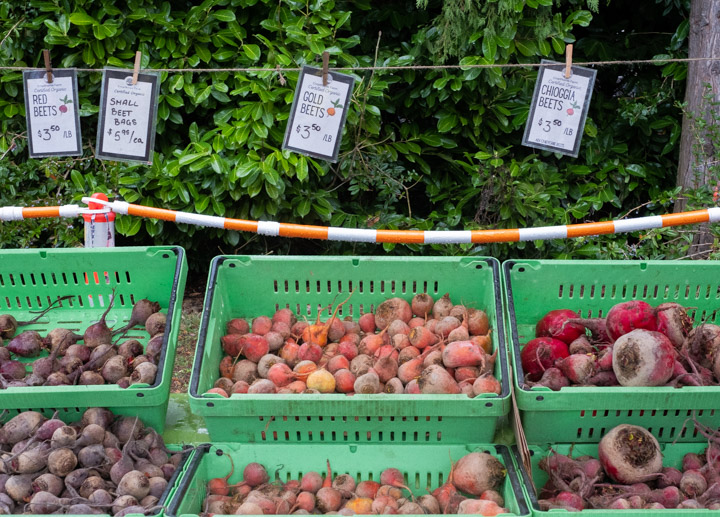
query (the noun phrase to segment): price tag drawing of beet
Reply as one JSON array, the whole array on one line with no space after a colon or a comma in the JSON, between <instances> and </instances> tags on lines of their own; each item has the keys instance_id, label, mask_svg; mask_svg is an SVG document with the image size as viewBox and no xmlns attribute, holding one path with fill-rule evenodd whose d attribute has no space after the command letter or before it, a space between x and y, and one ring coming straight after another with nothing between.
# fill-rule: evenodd
<instances>
[{"instance_id":1,"label":"price tag drawing of beet","mask_svg":"<svg viewBox=\"0 0 720 517\"><path fill-rule=\"evenodd\" d=\"M522 144L523 145L577 157L592 94L596 71L588 68L573 66L571 77L565 78L565 64L542 59L536 83Z\"/></svg>"},{"instance_id":2,"label":"price tag drawing of beet","mask_svg":"<svg viewBox=\"0 0 720 517\"><path fill-rule=\"evenodd\" d=\"M347 107L353 90L354 80L353 76L329 71L327 84L323 86L322 69L305 66L300 74L286 130L283 149L288 149L299 153L333 162L337 162L342 133L347 114Z\"/></svg>"},{"instance_id":3,"label":"price tag drawing of beet","mask_svg":"<svg viewBox=\"0 0 720 517\"><path fill-rule=\"evenodd\" d=\"M40 158L52 156L82 156L81 134L77 104L77 78L75 69L53 69L53 83L48 82L45 70L32 70L23 72L23 86L24 90L29 154L31 158Z\"/></svg>"}]
</instances>

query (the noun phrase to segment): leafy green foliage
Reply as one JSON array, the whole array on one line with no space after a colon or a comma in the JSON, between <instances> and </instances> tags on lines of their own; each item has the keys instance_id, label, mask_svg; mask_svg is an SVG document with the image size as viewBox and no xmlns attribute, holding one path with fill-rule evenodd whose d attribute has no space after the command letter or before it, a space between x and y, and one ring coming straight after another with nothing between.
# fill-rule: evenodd
<instances>
[{"instance_id":1,"label":"leafy green foliage","mask_svg":"<svg viewBox=\"0 0 720 517\"><path fill-rule=\"evenodd\" d=\"M686 16L686 6L667 1L665 15L649 0L636 7L632 25L617 1L603 5L582 0L497 0L488 2L430 1L423 7L410 0L380 3L367 0L206 0L198 4L188 1L32 0L22 2L0 1L0 30L4 38L0 60L2 66L41 66L41 49L49 47L55 67L101 68L105 66L131 68L136 50L143 52L142 68L176 69L265 68L247 72L162 72L154 162L151 166L100 161L93 158L101 73L78 72L84 155L81 159L27 159L21 73L4 71L0 77L0 152L1 206L75 203L96 190L128 202L214 216L348 227L428 230L524 227L574 223L664 212L672 206L682 99L684 66L622 65L600 68L578 160L520 146L537 71L535 67L481 68L475 65L536 64L544 58L562 61L566 43L575 42L575 60L650 59L662 48L668 55L686 48L687 27L676 21ZM330 67L406 66L458 61L460 69L347 70L357 79L337 165L281 150L298 72L275 69L317 65L323 50L331 54ZM204 268L210 256L225 253L381 253L379 245L292 240L122 216L117 219L118 244L172 243L186 247L197 269ZM384 252L543 257L612 258L669 256L683 252L676 233L657 231L651 237L625 236L497 245L383 245ZM77 221L40 221L0 225L1 247L81 244L82 228ZM464 3L473 4L472 32L444 32L445 24L462 23L456 9Z\"/></svg>"}]
</instances>

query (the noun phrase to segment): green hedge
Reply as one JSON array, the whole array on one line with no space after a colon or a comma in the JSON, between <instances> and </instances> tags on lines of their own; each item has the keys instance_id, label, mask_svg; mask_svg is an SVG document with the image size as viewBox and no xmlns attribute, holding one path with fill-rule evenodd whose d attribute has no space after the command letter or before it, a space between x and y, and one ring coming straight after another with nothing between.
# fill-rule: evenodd
<instances>
[{"instance_id":1,"label":"green hedge","mask_svg":"<svg viewBox=\"0 0 720 517\"><path fill-rule=\"evenodd\" d=\"M634 216L669 211L673 197L685 66L623 65L600 67L579 158L571 158L520 146L537 68L450 69L355 72L356 84L337 165L280 150L298 72L277 73L274 69L318 63L321 52L330 52L332 67L458 64L538 63L542 57L562 61L566 43L575 42L575 60L648 59L659 53L682 56L686 47L687 5L667 0L665 13L651 0L638 1L631 22L623 6L614 1L594 12L582 1L527 0L395 2L311 0L207 0L196 6L191 2L128 1L56 0L0 3L0 27L5 38L0 49L0 66L42 66L41 50L49 47L55 67L101 68L107 66L131 68L136 50L143 51L143 68L187 68L268 67L266 72L163 73L153 166L100 161L93 159L101 72L78 72L84 151L82 159L27 159L21 73L4 71L0 77L0 154L16 144L0 163L0 206L73 203L96 190L129 202L217 216L363 228L454 230L564 224L620 217L637 207ZM638 235L499 245L370 245L273 238L130 217L117 218L118 244L170 243L185 246L203 267L209 256L224 253L321 253L474 254L523 257L661 257L682 252L683 247L665 244L683 233L671 229ZM71 246L83 243L80 221L29 221L0 225L0 247Z\"/></svg>"}]
</instances>

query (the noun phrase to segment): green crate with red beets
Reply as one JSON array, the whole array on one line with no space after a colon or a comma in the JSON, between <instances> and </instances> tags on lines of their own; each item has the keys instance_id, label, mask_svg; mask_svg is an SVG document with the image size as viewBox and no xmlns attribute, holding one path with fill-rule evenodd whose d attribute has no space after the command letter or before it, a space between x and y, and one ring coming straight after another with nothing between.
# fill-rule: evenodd
<instances>
[{"instance_id":1,"label":"green crate with red beets","mask_svg":"<svg viewBox=\"0 0 720 517\"><path fill-rule=\"evenodd\" d=\"M596 443L578 443L566 444L538 445L529 446L532 480L522 465L521 456L516 446L512 446L512 455L524 490L524 494L534 516L539 517L568 516L578 515L578 512L559 508L555 508L548 510L541 510L538 501L538 495L548 479L548 474L539 467L540 461L554 453L568 456L575 458L582 456L598 457L598 448ZM669 515L678 515L692 517L701 516L718 515L718 511L704 508L695 509L691 508L675 509L670 508L662 509L603 509L587 508L580 511L580 515L591 517L665 517ZM663 459L663 466L681 469L683 457L688 453L703 455L708 445L707 440L703 443L660 443Z\"/></svg>"},{"instance_id":2,"label":"green crate with red beets","mask_svg":"<svg viewBox=\"0 0 720 517\"><path fill-rule=\"evenodd\" d=\"M187 271L187 264L184 249L173 246L115 248L5 250L0 253L0 314L9 314L19 321L30 321L36 312L44 309L61 298L67 297L33 324L19 327L17 333L33 329L43 337L52 329L65 328L82 335L87 327L100 319L114 295L114 302L107 315L106 324L113 329L128 323L135 302L145 298L159 303L160 309L166 316L166 326L155 381L151 384L135 384L125 389L116 384L13 387L0 391L0 410L6 410L9 417L31 408L50 416L56 409L63 419L79 418L86 408L99 406L106 407L118 415L136 416L161 433L164 429ZM150 338L143 327L139 326L128 332L124 339L137 339L144 347ZM20 359L27 364L37 358L31 357Z\"/></svg>"},{"instance_id":3,"label":"green crate with red beets","mask_svg":"<svg viewBox=\"0 0 720 517\"><path fill-rule=\"evenodd\" d=\"M646 428L662 442L685 441L703 441L691 423L692 415L709 427L720 427L719 388L711 386L655 387L594 387L571 386L555 391L543 387L523 388L524 374L520 359L521 348L535 336L535 325L548 311L569 308L584 317L604 317L615 304L631 300L642 300L655 307L665 302L675 302L685 307L696 325L703 322L716 324L720 307L720 264L712 261L629 261L511 260L503 263L503 279L511 360L516 398L528 442L534 444L586 442L598 442L606 431L622 423L635 424Z\"/></svg>"},{"instance_id":4,"label":"green crate with red beets","mask_svg":"<svg viewBox=\"0 0 720 517\"><path fill-rule=\"evenodd\" d=\"M203 417L212 440L228 442L312 442L491 443L499 418L509 412L510 398L500 292L499 264L496 259L483 257L447 257L425 258L396 257L222 256L212 260L189 391L190 410ZM319 310L341 303L352 292L352 296L340 309L337 318L351 317L355 320L389 298L400 297L408 301L417 293L427 293L436 300L449 292L451 301L487 312L493 349L498 351L494 372L501 385L501 395L483 394L472 399L465 395L359 394L234 394L228 398L207 393L219 376L219 364L224 354L220 339L226 332L226 322L235 317L250 319L259 316L272 316L279 308L290 308L300 320L314 322Z\"/></svg>"}]
</instances>

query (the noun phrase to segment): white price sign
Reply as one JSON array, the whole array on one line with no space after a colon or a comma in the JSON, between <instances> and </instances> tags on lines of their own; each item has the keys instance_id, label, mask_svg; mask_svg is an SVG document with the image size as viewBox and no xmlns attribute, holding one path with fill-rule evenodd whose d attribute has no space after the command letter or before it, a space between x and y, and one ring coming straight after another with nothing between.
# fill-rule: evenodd
<instances>
[{"instance_id":1,"label":"white price sign","mask_svg":"<svg viewBox=\"0 0 720 517\"><path fill-rule=\"evenodd\" d=\"M592 94L596 71L588 68L571 66L571 77L565 78L565 65L542 59L541 64L549 64L540 68L522 143L524 145L577 157Z\"/></svg>"},{"instance_id":2,"label":"white price sign","mask_svg":"<svg viewBox=\"0 0 720 517\"><path fill-rule=\"evenodd\" d=\"M81 139L77 95L77 78L75 69L53 69L51 84L44 70L23 71L23 76L28 140L30 157L37 158L52 156L76 156L82 154Z\"/></svg>"},{"instance_id":3,"label":"white price sign","mask_svg":"<svg viewBox=\"0 0 720 517\"><path fill-rule=\"evenodd\" d=\"M333 72L327 74L327 84L323 86L322 69L304 66L300 74L284 139L283 148L333 162L337 161L342 134L354 84L354 78L350 75Z\"/></svg>"},{"instance_id":4,"label":"white price sign","mask_svg":"<svg viewBox=\"0 0 720 517\"><path fill-rule=\"evenodd\" d=\"M97 156L102 159L112 160L152 162L158 104L159 74L154 72L138 74L137 84L132 84L132 70L123 70L105 69L103 75L97 142Z\"/></svg>"}]
</instances>

